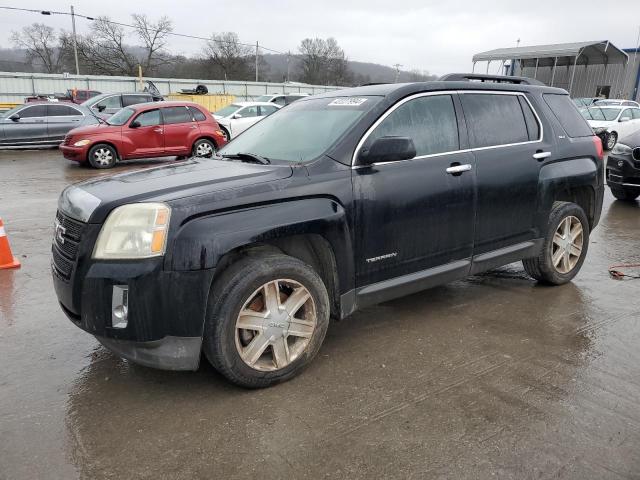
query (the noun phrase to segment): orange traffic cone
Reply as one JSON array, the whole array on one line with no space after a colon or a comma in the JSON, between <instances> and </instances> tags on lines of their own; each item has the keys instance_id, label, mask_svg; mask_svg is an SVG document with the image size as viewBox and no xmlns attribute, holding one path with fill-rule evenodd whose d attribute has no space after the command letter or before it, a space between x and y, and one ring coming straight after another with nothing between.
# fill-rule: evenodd
<instances>
[{"instance_id":1,"label":"orange traffic cone","mask_svg":"<svg viewBox=\"0 0 640 480\"><path fill-rule=\"evenodd\" d=\"M0 217L0 269L16 268L20 267L20 263L17 258L13 256L4 227L2 219Z\"/></svg>"}]
</instances>

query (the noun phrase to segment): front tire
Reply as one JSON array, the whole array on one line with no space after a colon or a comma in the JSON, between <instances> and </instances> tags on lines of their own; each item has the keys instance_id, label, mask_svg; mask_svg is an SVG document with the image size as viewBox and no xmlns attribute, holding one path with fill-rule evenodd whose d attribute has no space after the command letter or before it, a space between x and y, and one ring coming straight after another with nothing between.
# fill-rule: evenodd
<instances>
[{"instance_id":1,"label":"front tire","mask_svg":"<svg viewBox=\"0 0 640 480\"><path fill-rule=\"evenodd\" d=\"M88 154L88 162L93 168L102 169L106 169L114 167L118 160L117 152L113 146L106 144L97 144L91 148Z\"/></svg>"},{"instance_id":2,"label":"front tire","mask_svg":"<svg viewBox=\"0 0 640 480\"><path fill-rule=\"evenodd\" d=\"M608 151L612 150L615 146L617 142L618 138L618 136L616 132L611 132L606 136L606 140L604 143L604 149Z\"/></svg>"},{"instance_id":3,"label":"front tire","mask_svg":"<svg viewBox=\"0 0 640 480\"><path fill-rule=\"evenodd\" d=\"M198 139L194 144L192 150L192 156L202 158L208 158L212 157L216 150L215 145L211 140L207 139Z\"/></svg>"},{"instance_id":4,"label":"front tire","mask_svg":"<svg viewBox=\"0 0 640 480\"><path fill-rule=\"evenodd\" d=\"M610 188L613 195L616 199L623 201L634 201L640 194L637 189L632 190L628 188L620 187L615 187L611 186Z\"/></svg>"},{"instance_id":5,"label":"front tire","mask_svg":"<svg viewBox=\"0 0 640 480\"><path fill-rule=\"evenodd\" d=\"M209 299L203 344L204 353L214 368L232 382L246 388L263 388L285 381L299 374L316 355L324 339L328 327L330 310L327 290L321 279L313 269L298 259L281 254L249 255L232 265L214 282Z\"/></svg>"},{"instance_id":6,"label":"front tire","mask_svg":"<svg viewBox=\"0 0 640 480\"><path fill-rule=\"evenodd\" d=\"M587 254L589 239L589 224L584 210L576 204L567 202L555 202L550 213L547 230L544 241L542 250L537 257L523 260L523 265L526 272L538 281L551 285L560 285L571 281L579 271Z\"/></svg>"}]
</instances>

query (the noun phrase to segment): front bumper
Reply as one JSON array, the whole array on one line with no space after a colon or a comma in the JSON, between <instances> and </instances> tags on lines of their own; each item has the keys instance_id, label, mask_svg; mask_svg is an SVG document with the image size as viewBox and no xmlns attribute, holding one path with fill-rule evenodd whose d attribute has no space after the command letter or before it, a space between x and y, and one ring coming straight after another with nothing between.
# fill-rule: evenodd
<instances>
[{"instance_id":1,"label":"front bumper","mask_svg":"<svg viewBox=\"0 0 640 480\"><path fill-rule=\"evenodd\" d=\"M635 160L630 156L621 156L610 154L607 161L606 170L606 179L608 185L614 185L627 188L640 190L640 160Z\"/></svg>"},{"instance_id":2,"label":"front bumper","mask_svg":"<svg viewBox=\"0 0 640 480\"><path fill-rule=\"evenodd\" d=\"M87 159L87 154L88 150L87 146L83 147L76 147L68 145L60 145L59 149L60 149L64 157L69 160L80 162L85 162Z\"/></svg>"}]
</instances>

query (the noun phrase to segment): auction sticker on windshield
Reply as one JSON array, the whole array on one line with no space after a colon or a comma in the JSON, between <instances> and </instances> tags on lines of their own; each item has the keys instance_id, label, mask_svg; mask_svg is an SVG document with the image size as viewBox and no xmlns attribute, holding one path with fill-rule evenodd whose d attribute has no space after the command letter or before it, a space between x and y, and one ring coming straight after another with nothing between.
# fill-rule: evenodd
<instances>
[{"instance_id":1,"label":"auction sticker on windshield","mask_svg":"<svg viewBox=\"0 0 640 480\"><path fill-rule=\"evenodd\" d=\"M358 106L363 104L367 100L366 98L352 97L346 97L344 98L338 98L329 103L328 106Z\"/></svg>"}]
</instances>

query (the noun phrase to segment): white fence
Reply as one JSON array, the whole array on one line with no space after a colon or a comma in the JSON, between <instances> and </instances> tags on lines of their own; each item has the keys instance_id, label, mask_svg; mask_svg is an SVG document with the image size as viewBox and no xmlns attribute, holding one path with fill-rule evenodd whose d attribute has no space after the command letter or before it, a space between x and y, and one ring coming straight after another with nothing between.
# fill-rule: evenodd
<instances>
[{"instance_id":1,"label":"white fence","mask_svg":"<svg viewBox=\"0 0 640 480\"><path fill-rule=\"evenodd\" d=\"M140 83L138 77L78 75L0 72L0 103L7 102L22 103L25 97L36 94L45 94L62 93L71 88L96 90L103 93L118 92L132 92L140 90ZM186 79L164 78L145 78L144 82L151 80L163 95L189 88L193 89L199 84L206 85L210 93L218 93L234 95L239 100L249 100L266 93L305 93L314 94L338 89L341 87L308 85L295 83L281 83Z\"/></svg>"}]
</instances>

